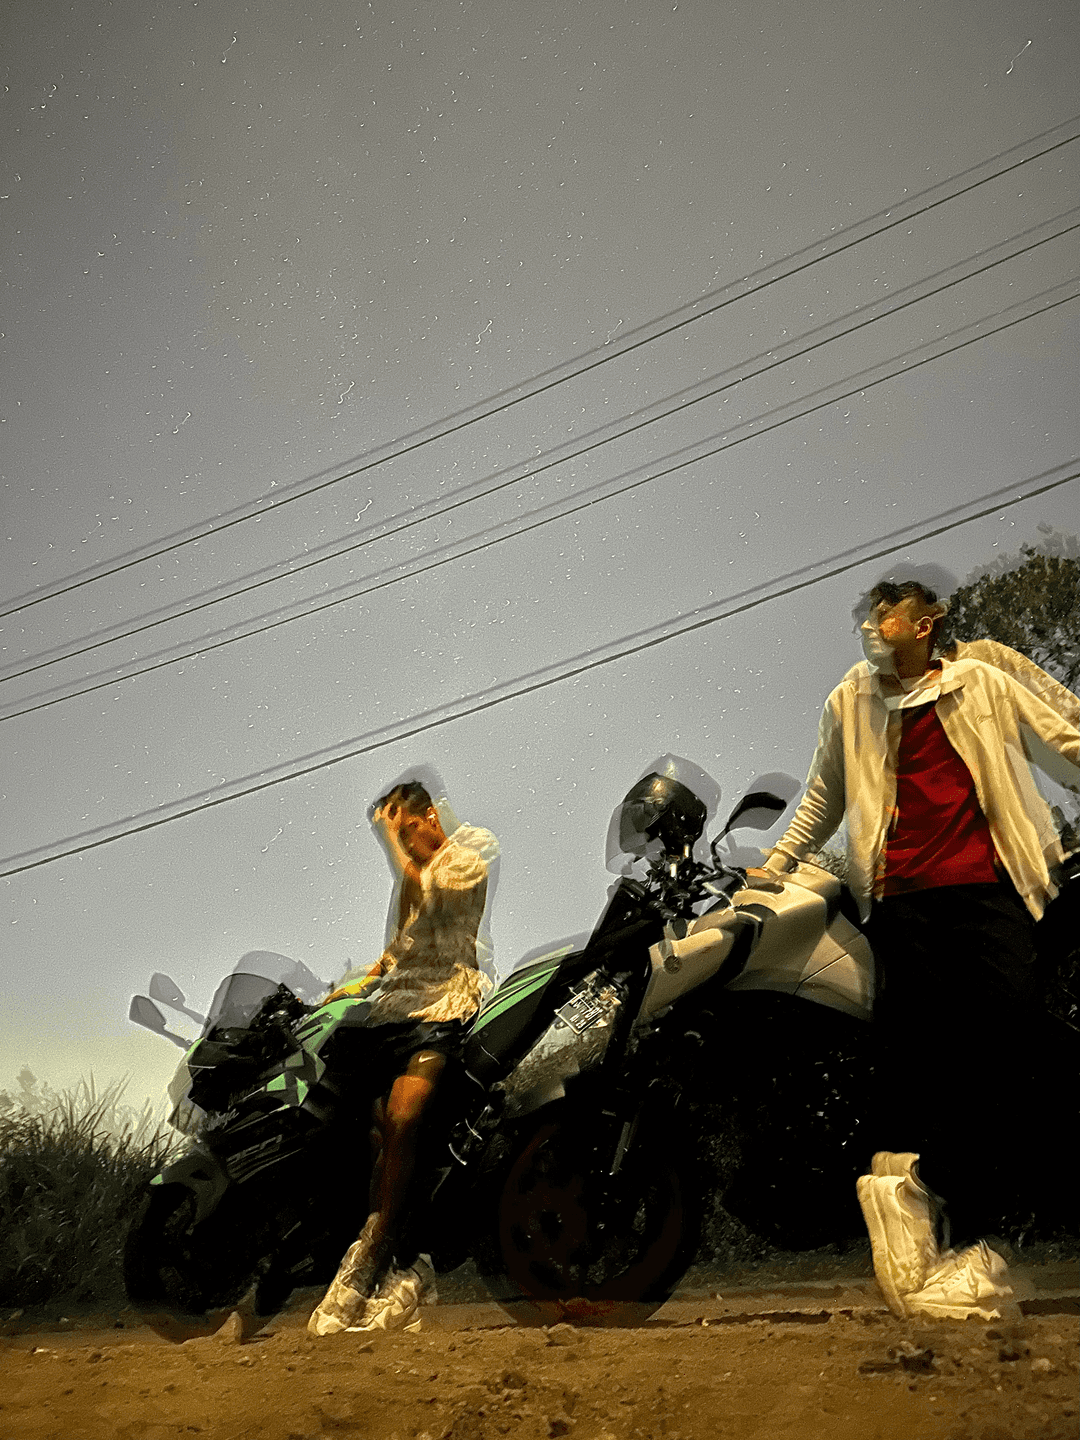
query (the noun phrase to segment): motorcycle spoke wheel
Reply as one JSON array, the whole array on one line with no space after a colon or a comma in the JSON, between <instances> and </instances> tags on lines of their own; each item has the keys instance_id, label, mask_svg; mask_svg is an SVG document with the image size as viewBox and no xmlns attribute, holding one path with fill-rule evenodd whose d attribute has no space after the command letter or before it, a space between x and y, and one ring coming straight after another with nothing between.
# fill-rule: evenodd
<instances>
[{"instance_id":1,"label":"motorcycle spoke wheel","mask_svg":"<svg viewBox=\"0 0 1080 1440\"><path fill-rule=\"evenodd\" d=\"M603 1186L592 1168L596 1160L587 1137L548 1123L531 1137L510 1167L497 1204L496 1228L499 1265L512 1293L500 1297L519 1319L548 1324L563 1320L616 1324L637 1323L665 1300L689 1259L697 1236L696 1206L689 1201L693 1189L671 1157L643 1144L615 1181Z\"/></svg>"}]
</instances>

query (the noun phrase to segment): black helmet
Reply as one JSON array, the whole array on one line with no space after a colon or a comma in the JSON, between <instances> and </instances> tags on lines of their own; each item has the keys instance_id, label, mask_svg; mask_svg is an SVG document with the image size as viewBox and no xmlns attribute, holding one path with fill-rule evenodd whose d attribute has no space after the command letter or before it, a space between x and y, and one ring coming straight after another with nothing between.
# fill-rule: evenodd
<instances>
[{"instance_id":1,"label":"black helmet","mask_svg":"<svg viewBox=\"0 0 1080 1440\"><path fill-rule=\"evenodd\" d=\"M618 837L620 849L626 854L640 858L656 850L649 842L658 840L667 854L682 854L686 846L692 847L702 833L708 813L705 803L687 786L677 779L654 772L639 780L624 797L618 813L619 824Z\"/></svg>"}]
</instances>

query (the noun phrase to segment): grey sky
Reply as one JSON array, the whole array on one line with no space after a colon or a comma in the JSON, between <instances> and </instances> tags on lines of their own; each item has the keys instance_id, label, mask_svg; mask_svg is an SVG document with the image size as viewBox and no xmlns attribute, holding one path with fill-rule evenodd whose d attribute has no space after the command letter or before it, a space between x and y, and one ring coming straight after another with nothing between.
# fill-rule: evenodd
<instances>
[{"instance_id":1,"label":"grey sky","mask_svg":"<svg viewBox=\"0 0 1080 1440\"><path fill-rule=\"evenodd\" d=\"M1074 106L1078 19L1073 5L866 7L685 3L374 5L15 3L6 7L3 175L3 593L10 597L319 473L625 333L1070 119ZM165 803L610 641L1065 463L1076 455L1077 304L1071 302L631 493L367 599L35 715L5 722L4 855ZM493 925L499 963L592 922L604 899L603 840L610 809L650 760L682 752L716 775L729 802L761 770L806 771L822 697L855 654L848 610L875 576L860 570L621 663L315 776L5 882L3 1086L24 1059L53 1082L132 1069L152 1089L172 1064L168 1047L126 1025L126 998L160 967L205 1001L222 971L253 947L293 953L329 979L379 945L388 877L362 813L383 782L415 758L438 766L461 816L498 832L505 854ZM330 541L596 429L1066 213L1076 206L1079 142L495 420L219 537L4 621L4 665ZM369 574L646 464L952 334L1076 277L1075 232L510 492L147 637L2 687L5 702ZM966 572L1035 536L1039 521L1076 531L1075 483L911 549L911 559Z\"/></svg>"}]
</instances>

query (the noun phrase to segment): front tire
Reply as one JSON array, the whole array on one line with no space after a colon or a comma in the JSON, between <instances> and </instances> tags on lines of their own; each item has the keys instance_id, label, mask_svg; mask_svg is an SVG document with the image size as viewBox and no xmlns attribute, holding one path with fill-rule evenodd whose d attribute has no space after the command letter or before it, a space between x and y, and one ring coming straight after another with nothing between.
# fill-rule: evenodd
<instances>
[{"instance_id":1,"label":"front tire","mask_svg":"<svg viewBox=\"0 0 1080 1440\"><path fill-rule=\"evenodd\" d=\"M136 1309L148 1315L162 1309L183 1317L199 1317L236 1304L252 1282L251 1246L242 1242L240 1227L229 1223L227 1197L203 1223L196 1224L196 1197L188 1187L176 1183L152 1187L129 1230L124 1253L124 1279L129 1298Z\"/></svg>"},{"instance_id":2,"label":"front tire","mask_svg":"<svg viewBox=\"0 0 1080 1440\"><path fill-rule=\"evenodd\" d=\"M493 1203L489 1236L477 1255L478 1266L497 1301L521 1324L552 1324L561 1321L614 1325L639 1324L667 1299L696 1251L700 1229L700 1185L683 1152L662 1136L660 1126L643 1124L615 1180L603 1178L593 1135L578 1121L543 1121L521 1137L509 1161Z\"/></svg>"}]
</instances>

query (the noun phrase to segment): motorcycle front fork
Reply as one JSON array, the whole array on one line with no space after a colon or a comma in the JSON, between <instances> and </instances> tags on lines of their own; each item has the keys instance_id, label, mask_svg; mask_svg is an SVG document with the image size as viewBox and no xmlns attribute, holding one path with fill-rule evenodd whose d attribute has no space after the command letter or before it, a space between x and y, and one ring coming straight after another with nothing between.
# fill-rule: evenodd
<instances>
[{"instance_id":1,"label":"motorcycle front fork","mask_svg":"<svg viewBox=\"0 0 1080 1440\"><path fill-rule=\"evenodd\" d=\"M610 1163L606 1170L607 1176L613 1178L619 1174L628 1151L632 1146L638 1130L640 1115L639 1109L629 1118L624 1120L619 1131L618 1138ZM617 1116L613 1115L611 1120L617 1120Z\"/></svg>"},{"instance_id":2,"label":"motorcycle front fork","mask_svg":"<svg viewBox=\"0 0 1080 1440\"><path fill-rule=\"evenodd\" d=\"M683 1096L677 1086L663 1085L655 1080L643 1090L619 1091L611 1097L611 1102L600 1109L608 1131L607 1136L598 1137L608 1150L602 1166L598 1165L598 1172L612 1178L619 1175L629 1155L642 1140L649 1144L647 1135L642 1137L643 1119L647 1116L674 1116ZM646 1132L652 1128L645 1125Z\"/></svg>"}]
</instances>

